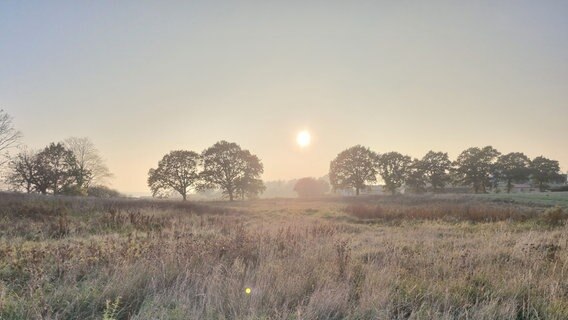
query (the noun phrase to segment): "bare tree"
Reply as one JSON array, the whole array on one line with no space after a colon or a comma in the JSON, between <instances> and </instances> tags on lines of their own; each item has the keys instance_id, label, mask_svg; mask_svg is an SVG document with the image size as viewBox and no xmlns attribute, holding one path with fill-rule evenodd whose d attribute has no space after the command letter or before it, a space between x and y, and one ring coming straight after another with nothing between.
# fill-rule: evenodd
<instances>
[{"instance_id":1,"label":"bare tree","mask_svg":"<svg viewBox=\"0 0 568 320\"><path fill-rule=\"evenodd\" d=\"M8 158L7 155L7 150L18 145L19 140L21 137L21 133L14 128L12 121L12 117L8 114L2 109L0 109L0 153L2 153L0 160L0 166L6 163Z\"/></svg>"},{"instance_id":2,"label":"bare tree","mask_svg":"<svg viewBox=\"0 0 568 320\"><path fill-rule=\"evenodd\" d=\"M11 157L8 166L8 171L5 182L16 190L24 189L28 194L35 190L35 184L34 186L38 166L37 157L38 152L23 148L19 153Z\"/></svg>"},{"instance_id":3,"label":"bare tree","mask_svg":"<svg viewBox=\"0 0 568 320\"><path fill-rule=\"evenodd\" d=\"M77 186L80 188L87 188L93 184L104 184L108 178L112 178L112 174L109 170L99 152L92 141L85 137L80 138L74 137L70 137L64 141L66 148L72 152L76 159L77 173Z\"/></svg>"}]
</instances>

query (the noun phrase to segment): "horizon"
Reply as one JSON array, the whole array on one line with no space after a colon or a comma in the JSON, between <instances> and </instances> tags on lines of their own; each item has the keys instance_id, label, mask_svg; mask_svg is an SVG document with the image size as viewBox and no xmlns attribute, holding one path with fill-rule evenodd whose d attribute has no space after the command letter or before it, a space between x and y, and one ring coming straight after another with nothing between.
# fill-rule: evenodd
<instances>
[{"instance_id":1,"label":"horizon","mask_svg":"<svg viewBox=\"0 0 568 320\"><path fill-rule=\"evenodd\" d=\"M502 153L523 152L532 159L541 155L559 161L563 174L568 170L568 151L561 138L567 136L568 102L568 21L564 16L568 3L536 3L528 1L508 1L496 3L455 3L443 1L432 3L260 3L240 2L173 4L155 3L0 3L0 40L7 45L0 47L0 60L8 62L0 74L0 107L13 117L15 127L23 133L22 143L35 150L70 137L87 137L92 140L114 176L109 185L125 194L150 194L146 181L150 170L169 150L192 150L199 153L219 140L234 142L256 154L264 163L263 181L287 180L327 175L330 162L344 149L360 144L380 153L397 151L418 159L430 150L447 152L453 161L465 148L491 145ZM305 130L311 135L307 145L298 146L295 136Z\"/></svg>"}]
</instances>

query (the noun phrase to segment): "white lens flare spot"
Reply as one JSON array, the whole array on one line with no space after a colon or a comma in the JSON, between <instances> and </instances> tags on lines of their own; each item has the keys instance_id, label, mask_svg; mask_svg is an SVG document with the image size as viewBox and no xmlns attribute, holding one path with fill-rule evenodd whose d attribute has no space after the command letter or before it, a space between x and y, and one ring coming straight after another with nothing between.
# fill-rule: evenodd
<instances>
[{"instance_id":1,"label":"white lens flare spot","mask_svg":"<svg viewBox=\"0 0 568 320\"><path fill-rule=\"evenodd\" d=\"M299 132L297 136L297 142L300 147L306 147L310 144L311 140L311 136L309 132L306 130Z\"/></svg>"}]
</instances>

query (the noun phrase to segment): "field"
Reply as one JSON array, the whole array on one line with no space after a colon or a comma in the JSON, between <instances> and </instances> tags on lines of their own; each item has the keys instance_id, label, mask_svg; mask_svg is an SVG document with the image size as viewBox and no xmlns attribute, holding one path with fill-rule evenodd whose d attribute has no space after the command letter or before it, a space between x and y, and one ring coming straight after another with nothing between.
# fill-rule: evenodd
<instances>
[{"instance_id":1,"label":"field","mask_svg":"<svg viewBox=\"0 0 568 320\"><path fill-rule=\"evenodd\" d=\"M186 202L113 199L64 198L0 194L0 319L568 319L568 231L565 223L568 213L568 194L549 195L509 196L442 195L311 199L277 199L234 202Z\"/></svg>"}]
</instances>

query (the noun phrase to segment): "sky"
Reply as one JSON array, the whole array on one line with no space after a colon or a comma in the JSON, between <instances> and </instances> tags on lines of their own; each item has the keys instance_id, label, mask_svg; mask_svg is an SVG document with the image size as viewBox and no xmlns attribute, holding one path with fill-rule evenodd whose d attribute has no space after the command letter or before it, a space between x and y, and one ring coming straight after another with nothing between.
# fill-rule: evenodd
<instances>
[{"instance_id":1,"label":"sky","mask_svg":"<svg viewBox=\"0 0 568 320\"><path fill-rule=\"evenodd\" d=\"M379 153L396 151L420 158L429 150L448 152L452 159L468 147L491 145L504 153L520 151L531 157L542 155L559 161L563 170L568 170L568 1L293 1L0 1L0 107L14 118L14 124L24 135L22 142L33 149L71 137L90 137L114 174L111 186L125 193L148 193L147 173L168 151L182 149L200 152L220 140L235 142L259 156L265 166L264 181L326 175L331 160L344 149L361 143ZM310 146L302 148L296 144L296 133L307 129L313 137Z\"/></svg>"}]
</instances>

